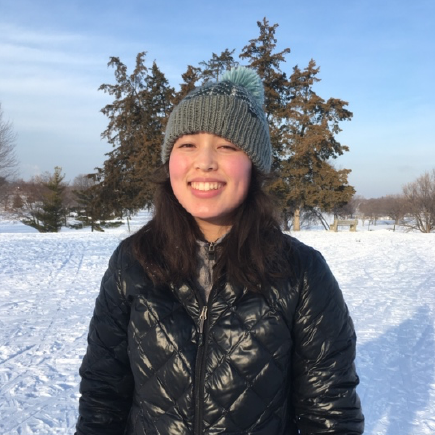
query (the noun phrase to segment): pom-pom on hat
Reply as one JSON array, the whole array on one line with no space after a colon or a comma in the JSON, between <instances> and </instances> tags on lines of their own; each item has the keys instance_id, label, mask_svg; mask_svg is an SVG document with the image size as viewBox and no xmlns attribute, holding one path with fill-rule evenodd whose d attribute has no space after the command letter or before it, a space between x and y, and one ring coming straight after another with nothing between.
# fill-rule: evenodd
<instances>
[{"instance_id":1,"label":"pom-pom on hat","mask_svg":"<svg viewBox=\"0 0 435 435\"><path fill-rule=\"evenodd\" d=\"M223 74L220 82L208 82L190 92L173 110L169 118L165 133L161 156L163 164L168 161L173 145L178 138L184 135L199 133L211 133L224 138L242 149L250 158L253 164L261 171L267 174L270 170L272 155L268 124L263 110L264 98L264 89L261 79L256 72L244 67L237 67Z\"/></svg>"}]
</instances>

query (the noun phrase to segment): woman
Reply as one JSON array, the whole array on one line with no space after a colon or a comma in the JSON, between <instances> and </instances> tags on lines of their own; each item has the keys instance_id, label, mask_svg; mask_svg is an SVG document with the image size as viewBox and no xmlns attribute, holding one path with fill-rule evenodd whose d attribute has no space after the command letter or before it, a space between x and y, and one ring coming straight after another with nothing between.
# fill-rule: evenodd
<instances>
[{"instance_id":1,"label":"woman","mask_svg":"<svg viewBox=\"0 0 435 435\"><path fill-rule=\"evenodd\" d=\"M359 381L353 365L356 339L352 322L338 285L320 253L281 232L269 200L262 188L264 176L270 171L272 153L267 122L263 110L263 90L261 81L254 71L238 68L225 74L219 83L209 83L191 92L172 112L166 130L153 219L137 233L121 243L111 259L98 296L88 336L88 349L81 367L81 395L77 435L238 434L272 435L291 434L359 434L363 433L363 418L355 389Z\"/></svg>"}]
</instances>

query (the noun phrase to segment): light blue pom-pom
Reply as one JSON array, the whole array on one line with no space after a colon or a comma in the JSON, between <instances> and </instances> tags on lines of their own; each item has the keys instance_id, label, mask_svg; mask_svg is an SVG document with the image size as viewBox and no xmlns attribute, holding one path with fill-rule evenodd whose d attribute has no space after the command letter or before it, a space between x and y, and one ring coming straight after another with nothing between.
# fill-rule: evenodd
<instances>
[{"instance_id":1,"label":"light blue pom-pom","mask_svg":"<svg viewBox=\"0 0 435 435\"><path fill-rule=\"evenodd\" d=\"M222 76L220 81L229 81L235 84L245 87L255 98L258 102L261 108L264 103L264 88L261 79L258 74L254 71L248 68L244 67L237 67L225 72Z\"/></svg>"}]
</instances>

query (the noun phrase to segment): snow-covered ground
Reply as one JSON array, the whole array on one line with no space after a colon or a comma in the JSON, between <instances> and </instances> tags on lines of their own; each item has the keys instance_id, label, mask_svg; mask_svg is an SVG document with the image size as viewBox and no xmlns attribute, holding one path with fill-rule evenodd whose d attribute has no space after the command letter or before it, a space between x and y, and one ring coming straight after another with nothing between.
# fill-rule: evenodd
<instances>
[{"instance_id":1,"label":"snow-covered ground","mask_svg":"<svg viewBox=\"0 0 435 435\"><path fill-rule=\"evenodd\" d=\"M1 220L0 225L0 435L73 434L77 413L79 375L78 369L85 351L87 330L100 280L112 251L128 233L124 227L101 233L92 233L87 230L62 232L58 234L41 234L16 222ZM296 237L322 252L340 283L354 320L358 336L357 366L361 381L359 391L366 418L366 435L435 435L435 235L386 231L386 225L378 225L370 231L360 226L357 233L316 231L301 231ZM132 228L138 228L145 216L139 214Z\"/></svg>"}]
</instances>

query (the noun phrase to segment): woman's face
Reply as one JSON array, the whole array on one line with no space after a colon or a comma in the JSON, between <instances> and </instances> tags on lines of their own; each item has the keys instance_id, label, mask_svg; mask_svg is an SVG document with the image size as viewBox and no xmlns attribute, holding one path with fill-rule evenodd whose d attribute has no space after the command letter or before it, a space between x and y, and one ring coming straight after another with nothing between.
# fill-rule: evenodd
<instances>
[{"instance_id":1,"label":"woman's face","mask_svg":"<svg viewBox=\"0 0 435 435\"><path fill-rule=\"evenodd\" d=\"M203 231L211 225L219 227L230 227L232 223L233 212L244 200L248 192L251 175L252 163L248 156L240 149L230 142L218 136L206 133L181 136L175 143L171 152L169 162L169 171L171 186L176 197L180 203L195 219Z\"/></svg>"}]
</instances>

